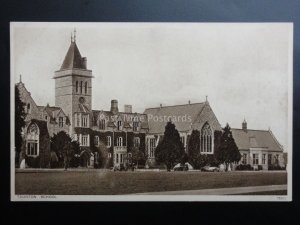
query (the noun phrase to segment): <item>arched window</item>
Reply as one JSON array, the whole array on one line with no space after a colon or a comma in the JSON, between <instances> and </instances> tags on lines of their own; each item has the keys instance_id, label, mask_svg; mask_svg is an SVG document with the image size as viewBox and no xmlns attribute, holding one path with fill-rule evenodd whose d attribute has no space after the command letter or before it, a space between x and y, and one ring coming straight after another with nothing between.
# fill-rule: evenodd
<instances>
[{"instance_id":1,"label":"arched window","mask_svg":"<svg viewBox=\"0 0 300 225\"><path fill-rule=\"evenodd\" d=\"M117 146L123 146L123 138L122 137L118 137L117 140Z\"/></svg>"},{"instance_id":2,"label":"arched window","mask_svg":"<svg viewBox=\"0 0 300 225\"><path fill-rule=\"evenodd\" d=\"M201 130L200 143L200 152L203 153L212 153L212 131L208 123L205 123Z\"/></svg>"},{"instance_id":3,"label":"arched window","mask_svg":"<svg viewBox=\"0 0 300 225\"><path fill-rule=\"evenodd\" d=\"M85 82L85 94L87 94L87 82Z\"/></svg>"},{"instance_id":4,"label":"arched window","mask_svg":"<svg viewBox=\"0 0 300 225\"><path fill-rule=\"evenodd\" d=\"M83 81L81 81L80 84L80 93L82 93L83 83Z\"/></svg>"},{"instance_id":5,"label":"arched window","mask_svg":"<svg viewBox=\"0 0 300 225\"><path fill-rule=\"evenodd\" d=\"M78 93L78 81L76 81L76 93Z\"/></svg>"},{"instance_id":6,"label":"arched window","mask_svg":"<svg viewBox=\"0 0 300 225\"><path fill-rule=\"evenodd\" d=\"M39 155L39 130L37 125L35 124L31 124L28 128L27 132L27 136L26 140L27 144L26 153L28 156L33 156L35 157Z\"/></svg>"}]
</instances>

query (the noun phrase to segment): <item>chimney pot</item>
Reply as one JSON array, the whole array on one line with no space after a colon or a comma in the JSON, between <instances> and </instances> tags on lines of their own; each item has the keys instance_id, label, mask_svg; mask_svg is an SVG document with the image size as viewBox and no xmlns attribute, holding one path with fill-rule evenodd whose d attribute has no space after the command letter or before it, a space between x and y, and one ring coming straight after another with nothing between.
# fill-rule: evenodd
<instances>
[{"instance_id":1,"label":"chimney pot","mask_svg":"<svg viewBox=\"0 0 300 225\"><path fill-rule=\"evenodd\" d=\"M118 109L118 101L116 100L111 100L111 111L114 115L115 114L119 112Z\"/></svg>"},{"instance_id":2,"label":"chimney pot","mask_svg":"<svg viewBox=\"0 0 300 225\"><path fill-rule=\"evenodd\" d=\"M132 113L132 105L124 105L124 112L127 113Z\"/></svg>"}]
</instances>

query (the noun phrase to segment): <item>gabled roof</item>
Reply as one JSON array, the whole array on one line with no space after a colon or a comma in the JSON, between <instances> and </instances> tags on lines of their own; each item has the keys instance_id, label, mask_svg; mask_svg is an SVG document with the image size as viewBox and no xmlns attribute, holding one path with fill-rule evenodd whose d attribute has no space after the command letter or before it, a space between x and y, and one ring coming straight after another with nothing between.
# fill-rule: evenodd
<instances>
[{"instance_id":1,"label":"gabled roof","mask_svg":"<svg viewBox=\"0 0 300 225\"><path fill-rule=\"evenodd\" d=\"M269 130L253 130L247 129L247 132L242 129L236 129L232 128L231 131L232 129L233 138L234 138L237 145L240 150L246 150L252 148L265 148L269 150L276 151L283 151L282 147L276 139L272 132Z\"/></svg>"},{"instance_id":2,"label":"gabled roof","mask_svg":"<svg viewBox=\"0 0 300 225\"><path fill-rule=\"evenodd\" d=\"M197 117L200 113L204 107L206 103L204 102L202 103L196 103L180 105L169 106L165 106L153 108L148 108L143 112L148 115L149 133L164 133L166 124L167 122L165 118L169 117L173 118L177 118L178 122L172 119L172 121L175 125L177 130L183 132L183 131L187 131L191 129L191 123L195 121ZM161 123L160 118L164 119Z\"/></svg>"},{"instance_id":3,"label":"gabled roof","mask_svg":"<svg viewBox=\"0 0 300 225\"><path fill-rule=\"evenodd\" d=\"M71 69L77 68L78 69L86 69L86 68L83 62L83 58L82 58L78 48L75 41L72 41L70 46L65 57L62 65L60 69L60 70Z\"/></svg>"}]
</instances>

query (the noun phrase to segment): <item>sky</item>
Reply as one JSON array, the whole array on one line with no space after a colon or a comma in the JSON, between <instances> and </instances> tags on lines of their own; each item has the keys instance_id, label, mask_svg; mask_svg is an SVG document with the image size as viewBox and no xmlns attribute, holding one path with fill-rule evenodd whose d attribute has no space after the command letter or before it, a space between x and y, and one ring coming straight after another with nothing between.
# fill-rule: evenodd
<instances>
[{"instance_id":1,"label":"sky","mask_svg":"<svg viewBox=\"0 0 300 225\"><path fill-rule=\"evenodd\" d=\"M71 33L76 27L76 42L82 56L87 58L87 67L93 71L92 104L94 110L109 110L111 99L117 99L119 103L119 110L123 112L125 103L133 106L133 112L144 112L145 108L179 104L204 102L207 95L211 107L222 126L228 123L233 128L240 128L245 117L249 129L271 130L282 145L287 151L289 127L291 103L292 57L292 24L286 23L13 23L11 37L11 59L12 78L15 82L19 82L19 75L22 74L22 81L38 105L54 104L54 71L59 70L70 44Z\"/></svg>"}]
</instances>

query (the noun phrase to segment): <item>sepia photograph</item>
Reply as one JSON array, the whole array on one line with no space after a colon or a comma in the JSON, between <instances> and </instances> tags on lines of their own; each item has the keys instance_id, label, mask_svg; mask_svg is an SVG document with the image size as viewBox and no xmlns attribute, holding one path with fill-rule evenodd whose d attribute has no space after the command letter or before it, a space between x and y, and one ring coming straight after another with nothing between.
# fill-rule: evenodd
<instances>
[{"instance_id":1,"label":"sepia photograph","mask_svg":"<svg viewBox=\"0 0 300 225\"><path fill-rule=\"evenodd\" d=\"M293 23L188 23L96 22L92 23L74 22L10 22L11 87L11 201L292 201L292 172L293 150L292 146L293 108Z\"/></svg>"}]
</instances>

